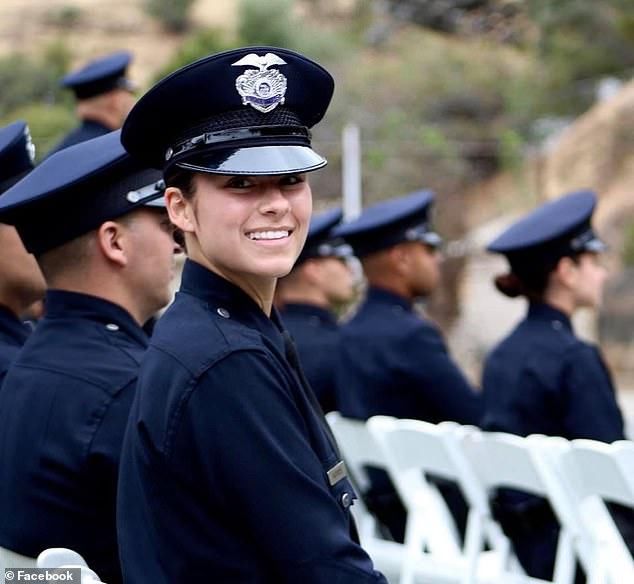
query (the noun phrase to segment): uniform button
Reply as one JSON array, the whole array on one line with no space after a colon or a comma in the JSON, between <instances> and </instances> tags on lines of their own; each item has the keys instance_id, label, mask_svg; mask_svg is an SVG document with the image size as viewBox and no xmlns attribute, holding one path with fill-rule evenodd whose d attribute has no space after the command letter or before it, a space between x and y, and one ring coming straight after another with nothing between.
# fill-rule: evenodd
<instances>
[{"instance_id":1,"label":"uniform button","mask_svg":"<svg viewBox=\"0 0 634 584\"><path fill-rule=\"evenodd\" d=\"M350 507L353 501L352 495L350 493L346 492L344 493L343 493L340 500L343 507L346 509Z\"/></svg>"},{"instance_id":2,"label":"uniform button","mask_svg":"<svg viewBox=\"0 0 634 584\"><path fill-rule=\"evenodd\" d=\"M222 307L217 309L217 314L222 317L227 319L230 318L230 314L228 310Z\"/></svg>"},{"instance_id":3,"label":"uniform button","mask_svg":"<svg viewBox=\"0 0 634 584\"><path fill-rule=\"evenodd\" d=\"M563 325L562 324L560 321L552 321L552 326L554 330L561 330Z\"/></svg>"},{"instance_id":4,"label":"uniform button","mask_svg":"<svg viewBox=\"0 0 634 584\"><path fill-rule=\"evenodd\" d=\"M114 331L118 331L120 327L116 324L112 323L107 323L106 326L107 330Z\"/></svg>"}]
</instances>

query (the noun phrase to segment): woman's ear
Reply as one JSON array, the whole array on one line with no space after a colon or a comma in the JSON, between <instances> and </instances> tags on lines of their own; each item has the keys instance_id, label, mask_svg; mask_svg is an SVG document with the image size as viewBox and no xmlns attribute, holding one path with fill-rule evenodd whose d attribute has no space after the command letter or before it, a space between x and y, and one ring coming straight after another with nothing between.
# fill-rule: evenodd
<instances>
[{"instance_id":1,"label":"woman's ear","mask_svg":"<svg viewBox=\"0 0 634 584\"><path fill-rule=\"evenodd\" d=\"M123 267L128 264L128 259L126 251L125 240L125 229L122 224L115 221L106 221L101 225L97 231L97 243L103 255L111 261Z\"/></svg>"},{"instance_id":2,"label":"woman's ear","mask_svg":"<svg viewBox=\"0 0 634 584\"><path fill-rule=\"evenodd\" d=\"M576 287L576 280L578 272L578 265L572 258L565 256L560 259L554 271L561 283L569 287Z\"/></svg>"},{"instance_id":3,"label":"woman's ear","mask_svg":"<svg viewBox=\"0 0 634 584\"><path fill-rule=\"evenodd\" d=\"M183 232L194 232L195 228L195 219L192 201L186 198L180 188L174 187L168 187L165 192L165 198L167 211L171 222Z\"/></svg>"}]
</instances>

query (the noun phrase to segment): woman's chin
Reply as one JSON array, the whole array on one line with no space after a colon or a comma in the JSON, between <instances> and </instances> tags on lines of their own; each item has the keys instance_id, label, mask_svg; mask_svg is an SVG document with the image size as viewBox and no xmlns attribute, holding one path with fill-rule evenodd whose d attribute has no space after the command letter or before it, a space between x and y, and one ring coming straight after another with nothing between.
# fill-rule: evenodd
<instances>
[{"instance_id":1,"label":"woman's chin","mask_svg":"<svg viewBox=\"0 0 634 584\"><path fill-rule=\"evenodd\" d=\"M295 260L278 258L274 260L272 259L265 262L259 262L257 266L252 266L251 273L261 278L267 278L276 279L287 275L292 270Z\"/></svg>"}]
</instances>

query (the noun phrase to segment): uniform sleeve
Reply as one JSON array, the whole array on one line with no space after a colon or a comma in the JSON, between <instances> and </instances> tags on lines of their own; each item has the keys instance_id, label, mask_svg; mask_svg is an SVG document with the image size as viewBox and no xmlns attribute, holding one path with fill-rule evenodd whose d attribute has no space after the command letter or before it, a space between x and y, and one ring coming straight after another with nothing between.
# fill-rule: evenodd
<instances>
[{"instance_id":1,"label":"uniform sleeve","mask_svg":"<svg viewBox=\"0 0 634 584\"><path fill-rule=\"evenodd\" d=\"M449 354L446 346L439 332L432 325L417 330L414 334L408 336L401 348L403 364L412 380L412 385L424 393L424 401L430 404L441 420L450 420L465 424L479 424L483 413L483 401L480 393L474 389Z\"/></svg>"},{"instance_id":2,"label":"uniform sleeve","mask_svg":"<svg viewBox=\"0 0 634 584\"><path fill-rule=\"evenodd\" d=\"M135 389L136 380L135 378L114 395L104 406L96 431L90 444L82 477L84 491L93 505L94 525L89 526L93 531L91 546L101 551L91 561L91 566L105 582L121 582L121 576L117 551L116 522L116 502L117 484L122 443Z\"/></svg>"},{"instance_id":3,"label":"uniform sleeve","mask_svg":"<svg viewBox=\"0 0 634 584\"><path fill-rule=\"evenodd\" d=\"M253 351L245 351L231 354L204 375L191 396L185 416L189 436L198 447L205 486L221 497L236 514L236 523L244 527L245 537L254 541L279 574L277 581L307 584L327 584L386 583L384 577L374 570L368 555L350 538L348 511L340 504L337 486L330 488L326 475L327 469L310 445L305 421L296 405L288 379L267 354Z\"/></svg>"},{"instance_id":4,"label":"uniform sleeve","mask_svg":"<svg viewBox=\"0 0 634 584\"><path fill-rule=\"evenodd\" d=\"M91 487L110 494L116 492L118 470L122 444L135 391L136 377L130 381L105 403L101 412L96 411L96 429L88 450L86 462L87 466L86 478L92 483Z\"/></svg>"},{"instance_id":5,"label":"uniform sleeve","mask_svg":"<svg viewBox=\"0 0 634 584\"><path fill-rule=\"evenodd\" d=\"M594 347L584 343L577 345L566 353L563 373L564 379L564 424L568 439L585 438L608 442L624 439L623 421L616 397L610 374L598 350Z\"/></svg>"}]
</instances>

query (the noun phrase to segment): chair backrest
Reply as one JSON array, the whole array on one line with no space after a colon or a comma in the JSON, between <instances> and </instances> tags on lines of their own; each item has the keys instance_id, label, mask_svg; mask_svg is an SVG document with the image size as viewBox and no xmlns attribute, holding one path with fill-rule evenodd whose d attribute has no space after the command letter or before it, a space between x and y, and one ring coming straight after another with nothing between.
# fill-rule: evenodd
<instances>
[{"instance_id":1,"label":"chair backrest","mask_svg":"<svg viewBox=\"0 0 634 584\"><path fill-rule=\"evenodd\" d=\"M518 436L504 433L493 433L483 432L466 434L461 441L462 450L482 484L488 489L503 488L512 488L545 497L549 494L536 466L531 449L526 439Z\"/></svg>"},{"instance_id":2,"label":"chair backrest","mask_svg":"<svg viewBox=\"0 0 634 584\"><path fill-rule=\"evenodd\" d=\"M376 416L368 419L368 426L377 443L383 446L384 456L391 470L396 471L399 475L412 474L417 477L416 483L423 479L421 471L431 473L446 479L453 480L458 480L458 471L448 451L444 436L448 431L447 427L418 420L397 419L384 416Z\"/></svg>"},{"instance_id":3,"label":"chair backrest","mask_svg":"<svg viewBox=\"0 0 634 584\"><path fill-rule=\"evenodd\" d=\"M48 548L40 553L37 559L37 568L57 568L64 565L73 565L85 567L88 567L86 562L82 556L76 551L66 548Z\"/></svg>"},{"instance_id":4,"label":"chair backrest","mask_svg":"<svg viewBox=\"0 0 634 584\"><path fill-rule=\"evenodd\" d=\"M570 442L570 448L554 456L552 465L567 488L581 526L575 536L575 543L580 558L589 575L589 581L617 583L634 581L634 561L613 518L605 505L606 501L619 503L634 508L634 444L624 441L617 442L611 445L590 440L578 439Z\"/></svg>"},{"instance_id":5,"label":"chair backrest","mask_svg":"<svg viewBox=\"0 0 634 584\"><path fill-rule=\"evenodd\" d=\"M31 558L17 553L5 548L0 547L0 583L4 577L4 569L9 568L19 567L26 568L32 568L36 567L36 562L35 558Z\"/></svg>"},{"instance_id":6,"label":"chair backrest","mask_svg":"<svg viewBox=\"0 0 634 584\"><path fill-rule=\"evenodd\" d=\"M386 462L381 450L368 430L365 421L343 417L339 412L329 412L326 416L329 425L339 445L342 454L354 483L363 491L370 487L370 480L367 473L367 466L384 469L386 468Z\"/></svg>"},{"instance_id":7,"label":"chair backrest","mask_svg":"<svg viewBox=\"0 0 634 584\"><path fill-rule=\"evenodd\" d=\"M630 465L634 464L634 444L624 441L612 445L596 441L583 439L571 440L571 448L559 458L559 463L566 474L576 495L582 499L593 495L597 495L606 501L619 503L627 506L634 507L634 483L629 482L625 473L633 473Z\"/></svg>"},{"instance_id":8,"label":"chair backrest","mask_svg":"<svg viewBox=\"0 0 634 584\"><path fill-rule=\"evenodd\" d=\"M75 551L67 548L48 548L39 554L37 561L37 568L47 568L51 569L58 568L80 568L81 580L80 584L97 584L102 582L96 573L88 567L83 557Z\"/></svg>"},{"instance_id":9,"label":"chair backrest","mask_svg":"<svg viewBox=\"0 0 634 584\"><path fill-rule=\"evenodd\" d=\"M408 511L408 531L415 521L421 530L420 536L421 544L440 557L457 557L461 555L461 545L455 521L445 501L435 485L428 482L424 473L429 473L445 479L459 481L459 472L452 459L443 437L450 429L418 420L397 419L384 416L374 416L367 421L369 430L382 450L392 479Z\"/></svg>"},{"instance_id":10,"label":"chair backrest","mask_svg":"<svg viewBox=\"0 0 634 584\"><path fill-rule=\"evenodd\" d=\"M567 441L563 438L539 436L532 436L527 438L500 432L483 432L464 435L460 441L464 453L482 484L490 492L499 488L511 488L548 499L562 527L558 541L553 578L554 583L569 583L573 581L575 568L574 560L573 535L581 531L570 497L545 452L556 453L569 448ZM577 530L572 533L569 526Z\"/></svg>"}]
</instances>

